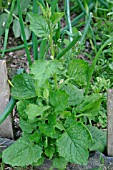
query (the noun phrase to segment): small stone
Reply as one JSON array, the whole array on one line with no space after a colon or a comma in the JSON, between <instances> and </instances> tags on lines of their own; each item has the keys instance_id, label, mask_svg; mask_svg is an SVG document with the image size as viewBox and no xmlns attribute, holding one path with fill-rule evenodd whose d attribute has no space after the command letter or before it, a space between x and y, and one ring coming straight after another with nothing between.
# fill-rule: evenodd
<instances>
[{"instance_id":1,"label":"small stone","mask_svg":"<svg viewBox=\"0 0 113 170\"><path fill-rule=\"evenodd\" d=\"M6 138L0 138L0 153L9 146L14 143L14 141Z\"/></svg>"}]
</instances>

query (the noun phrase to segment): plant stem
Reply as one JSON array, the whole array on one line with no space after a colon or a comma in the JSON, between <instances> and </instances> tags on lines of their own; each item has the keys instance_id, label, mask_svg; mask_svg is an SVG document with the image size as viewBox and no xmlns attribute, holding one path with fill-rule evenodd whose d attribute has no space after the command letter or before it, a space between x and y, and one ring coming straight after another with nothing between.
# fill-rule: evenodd
<instances>
[{"instance_id":1,"label":"plant stem","mask_svg":"<svg viewBox=\"0 0 113 170\"><path fill-rule=\"evenodd\" d=\"M51 2L51 9L52 15L54 13L57 6L58 0L55 0Z\"/></svg>"},{"instance_id":2,"label":"plant stem","mask_svg":"<svg viewBox=\"0 0 113 170\"><path fill-rule=\"evenodd\" d=\"M6 49L5 52L8 52L20 50L26 46L23 44L22 45L10 48ZM31 42L27 44L29 45L27 46L32 46L32 42ZM2 51L4 50L0 50L0 53L4 52Z\"/></svg>"},{"instance_id":3,"label":"plant stem","mask_svg":"<svg viewBox=\"0 0 113 170\"><path fill-rule=\"evenodd\" d=\"M70 1L68 0L66 0L66 6L67 18L69 30L69 31L72 35L72 29L70 15ZM72 39L74 38L70 37L70 41L74 40Z\"/></svg>"},{"instance_id":4,"label":"plant stem","mask_svg":"<svg viewBox=\"0 0 113 170\"><path fill-rule=\"evenodd\" d=\"M38 58L38 51L37 47L38 47L37 37L34 33L33 31L32 34L32 38L33 44L33 48L34 60L37 60ZM37 14L38 10L38 5L37 0L33 0L33 13L36 14Z\"/></svg>"},{"instance_id":5,"label":"plant stem","mask_svg":"<svg viewBox=\"0 0 113 170\"><path fill-rule=\"evenodd\" d=\"M73 26L77 24L84 16L84 13L82 13L74 19L72 20L71 25ZM67 25L61 30L61 34L63 34L65 30L68 30L69 28L69 26Z\"/></svg>"},{"instance_id":6,"label":"plant stem","mask_svg":"<svg viewBox=\"0 0 113 170\"><path fill-rule=\"evenodd\" d=\"M30 56L30 54L28 48L26 37L25 32L23 21L21 8L20 5L20 0L17 0L18 9L19 19L22 33L22 35L25 46L26 53L29 65L29 67L32 63Z\"/></svg>"},{"instance_id":7,"label":"plant stem","mask_svg":"<svg viewBox=\"0 0 113 170\"><path fill-rule=\"evenodd\" d=\"M0 115L0 126L3 122L12 111L16 103L16 100L12 98L11 98L5 109Z\"/></svg>"},{"instance_id":8,"label":"plant stem","mask_svg":"<svg viewBox=\"0 0 113 170\"><path fill-rule=\"evenodd\" d=\"M54 50L54 46L52 36L52 30L50 26L50 37L49 38L51 50L52 59L54 59L54 54L55 56Z\"/></svg>"},{"instance_id":9,"label":"plant stem","mask_svg":"<svg viewBox=\"0 0 113 170\"><path fill-rule=\"evenodd\" d=\"M54 50L53 37L53 32L51 24L51 20L50 17L52 17L48 15L46 19L47 23L48 23L49 31L49 40L51 51L51 58L54 59L55 51ZM48 4L47 3L47 8L49 8ZM50 15L51 15L51 14L50 13Z\"/></svg>"},{"instance_id":10,"label":"plant stem","mask_svg":"<svg viewBox=\"0 0 113 170\"><path fill-rule=\"evenodd\" d=\"M54 79L55 89L58 89L58 85L57 78L57 74L55 72L54 77Z\"/></svg>"},{"instance_id":11,"label":"plant stem","mask_svg":"<svg viewBox=\"0 0 113 170\"><path fill-rule=\"evenodd\" d=\"M81 36L79 32L75 35L75 37L71 43L59 54L58 54L56 58L59 59L65 54L75 45L78 40L79 42L79 40Z\"/></svg>"},{"instance_id":12,"label":"plant stem","mask_svg":"<svg viewBox=\"0 0 113 170\"><path fill-rule=\"evenodd\" d=\"M4 163L1 163L1 170L4 170Z\"/></svg>"},{"instance_id":13,"label":"plant stem","mask_svg":"<svg viewBox=\"0 0 113 170\"><path fill-rule=\"evenodd\" d=\"M6 28L5 33L4 43L4 47L2 52L2 56L1 57L3 58L5 54L5 50L7 45L8 36L9 32L9 30L10 29Z\"/></svg>"},{"instance_id":14,"label":"plant stem","mask_svg":"<svg viewBox=\"0 0 113 170\"><path fill-rule=\"evenodd\" d=\"M4 123L3 122L12 111L14 107L16 104L17 100L12 97L11 98L3 112L0 114L0 124ZM18 69L17 71L17 75L18 74L24 73L24 69Z\"/></svg>"},{"instance_id":15,"label":"plant stem","mask_svg":"<svg viewBox=\"0 0 113 170\"><path fill-rule=\"evenodd\" d=\"M79 118L85 116L84 114L80 114L75 116L77 117L75 118Z\"/></svg>"},{"instance_id":16,"label":"plant stem","mask_svg":"<svg viewBox=\"0 0 113 170\"><path fill-rule=\"evenodd\" d=\"M78 3L80 7L84 13L85 15L86 13L86 11L81 1L82 0L77 0Z\"/></svg>"},{"instance_id":17,"label":"plant stem","mask_svg":"<svg viewBox=\"0 0 113 170\"><path fill-rule=\"evenodd\" d=\"M45 10L46 8L44 1L45 0L38 0L40 2L38 3L42 3L41 4Z\"/></svg>"},{"instance_id":18,"label":"plant stem","mask_svg":"<svg viewBox=\"0 0 113 170\"><path fill-rule=\"evenodd\" d=\"M90 29L92 36L92 38L94 43L95 49L95 54L97 51L97 45L95 37L94 32L91 26L90 25Z\"/></svg>"},{"instance_id":19,"label":"plant stem","mask_svg":"<svg viewBox=\"0 0 113 170\"><path fill-rule=\"evenodd\" d=\"M10 48L5 50L5 52L8 52L20 50L26 47L25 46L23 43L22 45ZM27 42L28 47L33 45L33 42L29 42L28 44ZM43 40L39 39L41 40L38 40L38 44L39 43ZM0 53L4 52L2 51L4 50L0 50Z\"/></svg>"},{"instance_id":20,"label":"plant stem","mask_svg":"<svg viewBox=\"0 0 113 170\"><path fill-rule=\"evenodd\" d=\"M108 8L108 4L103 0L99 0L100 3L107 8Z\"/></svg>"},{"instance_id":21,"label":"plant stem","mask_svg":"<svg viewBox=\"0 0 113 170\"><path fill-rule=\"evenodd\" d=\"M1 58L2 57L4 57L5 51L7 44L8 37L9 29L11 23L12 15L13 13L16 0L13 0L11 6L11 8L8 19L7 20L5 32L4 44L4 48L2 54Z\"/></svg>"},{"instance_id":22,"label":"plant stem","mask_svg":"<svg viewBox=\"0 0 113 170\"><path fill-rule=\"evenodd\" d=\"M85 13L83 11L81 14L74 19L72 20L71 25L73 26L77 24L85 15ZM65 33L64 32L64 31L69 29L68 25L67 25L61 30L61 34ZM89 10L90 10L94 7L94 3L89 6Z\"/></svg>"},{"instance_id":23,"label":"plant stem","mask_svg":"<svg viewBox=\"0 0 113 170\"><path fill-rule=\"evenodd\" d=\"M40 45L39 58L40 59L45 59L47 57L45 57L47 46L47 40L46 39L42 40L42 41Z\"/></svg>"},{"instance_id":24,"label":"plant stem","mask_svg":"<svg viewBox=\"0 0 113 170\"><path fill-rule=\"evenodd\" d=\"M11 15L16 19L19 20L19 18L14 14ZM11 12L6 9L4 9L5 12L9 14L11 14L9 13Z\"/></svg>"},{"instance_id":25,"label":"plant stem","mask_svg":"<svg viewBox=\"0 0 113 170\"><path fill-rule=\"evenodd\" d=\"M90 28L91 16L92 16L90 12L90 14L88 20L87 20L85 28L82 36L80 42L82 44L85 38L89 28Z\"/></svg>"},{"instance_id":26,"label":"plant stem","mask_svg":"<svg viewBox=\"0 0 113 170\"><path fill-rule=\"evenodd\" d=\"M87 2L87 0L84 0L85 9L86 13L86 16L90 15L89 14L89 8Z\"/></svg>"}]
</instances>

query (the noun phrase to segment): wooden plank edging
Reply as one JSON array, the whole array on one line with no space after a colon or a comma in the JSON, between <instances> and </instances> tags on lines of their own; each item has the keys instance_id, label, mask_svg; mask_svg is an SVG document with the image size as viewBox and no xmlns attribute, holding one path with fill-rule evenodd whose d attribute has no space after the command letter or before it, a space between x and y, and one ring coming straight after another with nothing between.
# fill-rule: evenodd
<instances>
[{"instance_id":1,"label":"wooden plank edging","mask_svg":"<svg viewBox=\"0 0 113 170\"><path fill-rule=\"evenodd\" d=\"M4 110L6 106L9 101L10 93L10 89L9 87L7 74L6 61L4 60L0 60L0 112L1 114ZM12 121L11 116L12 115L8 116L6 120L1 124L3 125L0 125L0 136L3 137L9 138L13 139L13 134Z\"/></svg>"},{"instance_id":2,"label":"wooden plank edging","mask_svg":"<svg viewBox=\"0 0 113 170\"><path fill-rule=\"evenodd\" d=\"M113 89L109 89L108 91L107 98L107 152L108 156L113 156Z\"/></svg>"}]
</instances>

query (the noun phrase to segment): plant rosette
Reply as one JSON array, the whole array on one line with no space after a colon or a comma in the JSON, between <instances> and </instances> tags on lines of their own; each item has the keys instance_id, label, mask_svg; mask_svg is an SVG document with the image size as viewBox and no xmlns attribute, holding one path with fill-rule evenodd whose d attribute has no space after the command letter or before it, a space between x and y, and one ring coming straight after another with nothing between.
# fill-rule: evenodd
<instances>
[{"instance_id":1,"label":"plant rosette","mask_svg":"<svg viewBox=\"0 0 113 170\"><path fill-rule=\"evenodd\" d=\"M12 166L26 166L31 165L38 166L42 164L47 157L52 160L52 167L60 169L65 169L68 162L84 165L86 165L88 160L89 155L89 151L97 150L102 151L105 149L106 143L106 134L102 131L90 125L87 126L86 120L94 120L95 116L97 116L99 111L102 98L101 94L93 94L85 96L84 94L84 90L79 87L85 87L87 84L88 71L89 67L85 61L78 59L69 61L67 68L65 68L61 61L57 60L41 60L35 61L32 65L30 69L30 74L23 74L17 75L13 78L12 83L14 87L12 87L11 92L13 98L18 100L17 105L18 112L20 117L20 121L19 123L22 130L22 137L20 138L13 144L3 152L2 157L3 162ZM64 75L64 70L66 71Z\"/></svg>"}]
</instances>

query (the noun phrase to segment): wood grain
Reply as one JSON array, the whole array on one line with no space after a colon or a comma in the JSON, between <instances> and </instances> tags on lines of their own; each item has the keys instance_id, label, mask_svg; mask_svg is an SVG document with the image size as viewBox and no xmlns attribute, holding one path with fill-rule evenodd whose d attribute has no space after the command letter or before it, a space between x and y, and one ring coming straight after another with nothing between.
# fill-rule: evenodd
<instances>
[{"instance_id":1,"label":"wood grain","mask_svg":"<svg viewBox=\"0 0 113 170\"><path fill-rule=\"evenodd\" d=\"M8 80L7 74L6 61L4 60L0 60L0 112L1 114L4 110L9 100L10 94L10 90L9 85L7 80ZM13 134L12 123L11 115L9 116L8 116L6 120L1 124L3 125L0 125L0 136L2 137L11 138L11 139L13 138Z\"/></svg>"},{"instance_id":2,"label":"wood grain","mask_svg":"<svg viewBox=\"0 0 113 170\"><path fill-rule=\"evenodd\" d=\"M109 89L108 91L107 100L107 152L108 156L113 156L113 89Z\"/></svg>"}]
</instances>

